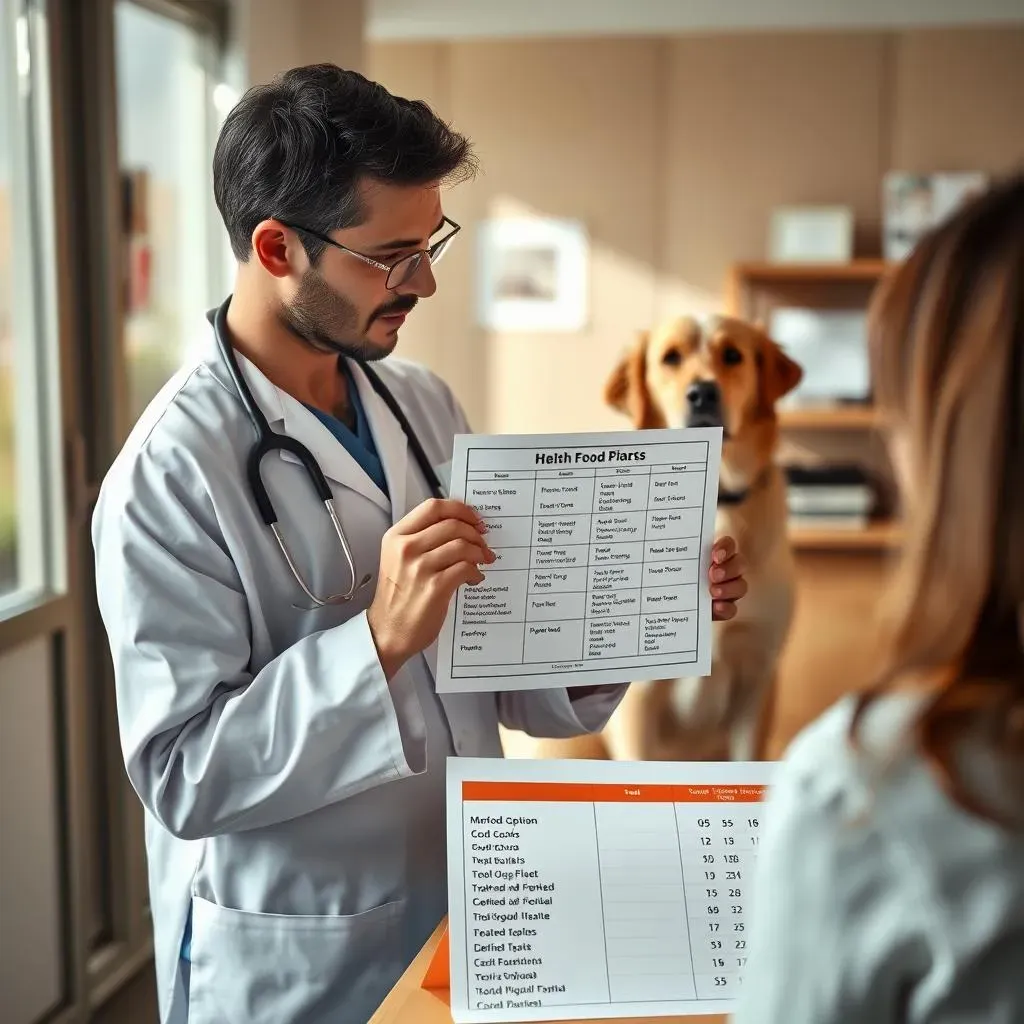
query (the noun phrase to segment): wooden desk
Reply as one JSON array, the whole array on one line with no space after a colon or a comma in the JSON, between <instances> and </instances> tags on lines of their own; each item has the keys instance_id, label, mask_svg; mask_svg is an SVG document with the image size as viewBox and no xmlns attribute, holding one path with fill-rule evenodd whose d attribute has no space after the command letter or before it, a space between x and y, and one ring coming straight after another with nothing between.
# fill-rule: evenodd
<instances>
[{"instance_id":1,"label":"wooden desk","mask_svg":"<svg viewBox=\"0 0 1024 1024\"><path fill-rule=\"evenodd\" d=\"M442 922L370 1020L370 1024L453 1024L445 994L432 992L420 987L424 975L448 923ZM726 1024L728 1017L700 1015L702 1016L644 1017L617 1018L613 1020L581 1019L577 1024Z\"/></svg>"}]
</instances>

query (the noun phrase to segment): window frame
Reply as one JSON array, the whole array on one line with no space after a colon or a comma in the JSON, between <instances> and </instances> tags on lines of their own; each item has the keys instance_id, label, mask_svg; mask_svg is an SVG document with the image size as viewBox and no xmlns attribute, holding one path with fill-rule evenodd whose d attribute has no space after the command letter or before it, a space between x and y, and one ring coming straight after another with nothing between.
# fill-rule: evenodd
<instances>
[{"instance_id":1,"label":"window frame","mask_svg":"<svg viewBox=\"0 0 1024 1024\"><path fill-rule=\"evenodd\" d=\"M218 86L225 83L230 61L227 7L218 0L101 0L110 9L112 26L110 37L113 93L113 115L112 134L115 162L119 162L116 72L116 8L122 3L177 22L199 35L199 57L206 79L206 89L202 125L195 125L210 160L224 111L219 111L215 97ZM207 270L206 281L213 306L230 288L227 271L231 251L216 206L211 182L204 192L205 257ZM114 433L116 448L126 436L134 422L135 413L132 409L126 324L124 316L118 315L116 327L109 336L119 339L114 368L118 375ZM120 258L123 262L127 255L122 249Z\"/></svg>"},{"instance_id":2,"label":"window frame","mask_svg":"<svg viewBox=\"0 0 1024 1024\"><path fill-rule=\"evenodd\" d=\"M55 675L54 728L58 751L63 1001L47 1019L52 1024L82 1023L153 959L142 808L126 777L120 751L109 653L96 606L90 522L101 479L128 434L121 312L121 203L117 132L113 0L3 0L0 11L28 12L34 24L32 74L39 78L32 96L41 112L34 116L33 161L51 163L33 178L52 234L35 248L50 264L45 285L32 292L33 338L45 338L31 355L31 367L47 378L37 391L48 404L35 448L50 460L40 516L51 548L41 569L47 585L17 599L0 600L0 654L40 635L49 638ZM211 90L229 61L228 0L132 0L140 6L177 19L200 31L210 47ZM218 240L211 237L212 268L226 266ZM19 233L41 215L20 211ZM212 133L217 117L212 108L207 127Z\"/></svg>"},{"instance_id":3,"label":"window frame","mask_svg":"<svg viewBox=\"0 0 1024 1024\"><path fill-rule=\"evenodd\" d=\"M90 379L82 374L83 405L105 412L85 441L88 474L80 500L91 517L100 481L131 429L125 323L121 292L125 250L123 235L116 69L116 0L97 0L91 13L79 12L78 50L83 79L91 85L81 90L93 99L83 105L82 122L96 141L81 180L87 183L81 228L83 285L90 293L82 299L91 306L90 337L83 349L90 364L102 370ZM93 784L101 792L101 803L92 818L106 824L107 848L93 851L101 860L98 871L108 921L98 946L91 931L86 931L86 980L94 1006L108 998L152 955L143 811L127 779L121 757L112 672L103 628L96 605L92 562L82 568L87 578L87 669L96 689L90 730ZM180 22L203 36L208 73L215 77L227 58L227 4L208 0L129 0L133 5ZM207 95L207 118L203 133L211 140L212 82ZM217 214L211 194L206 214Z\"/></svg>"},{"instance_id":4,"label":"window frame","mask_svg":"<svg viewBox=\"0 0 1024 1024\"><path fill-rule=\"evenodd\" d=\"M11 260L12 288L11 318L15 401L17 409L14 437L16 567L14 588L0 596L0 621L12 619L64 594L67 586L63 481L64 469L60 445L63 415L59 369L59 348L56 312L58 259L53 156L50 137L51 116L45 6L37 0L15 0L0 7L4 22L0 45L8 48L0 65L13 71L0 97L7 105L11 128L11 244L18 257Z\"/></svg>"}]
</instances>

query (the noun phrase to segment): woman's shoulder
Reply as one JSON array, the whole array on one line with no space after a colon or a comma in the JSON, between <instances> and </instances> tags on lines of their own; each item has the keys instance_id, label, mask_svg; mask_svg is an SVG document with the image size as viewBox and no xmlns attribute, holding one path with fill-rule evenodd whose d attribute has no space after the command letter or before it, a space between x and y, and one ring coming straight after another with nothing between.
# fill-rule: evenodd
<instances>
[{"instance_id":1,"label":"woman's shoulder","mask_svg":"<svg viewBox=\"0 0 1024 1024\"><path fill-rule=\"evenodd\" d=\"M926 697L903 693L880 697L866 708L853 743L849 733L858 698L844 698L805 728L791 743L770 788L759 856L759 899L768 919L760 944L771 947L785 931L785 921L802 914L808 927L829 935L843 948L844 981L898 977L918 1008L908 1019L934 1019L930 1009L951 996L980 1000L977 1006L1019 1000L1019 984L1006 962L1019 960L1021 925L1024 920L1024 829L1007 827L953 800L935 763L921 751L915 726ZM1023 796L1020 786L1001 784L991 749L985 744L966 745L956 763L959 776L982 797ZM774 926L770 917L779 893L800 893L795 904L784 903Z\"/></svg>"},{"instance_id":2,"label":"woman's shoulder","mask_svg":"<svg viewBox=\"0 0 1024 1024\"><path fill-rule=\"evenodd\" d=\"M914 725L924 699L919 694L897 693L877 697L868 703L854 729L854 719L861 697L855 693L840 699L797 733L790 743L778 768L779 781L813 783L812 789L823 802L833 798L841 791L858 791L881 774L887 775L891 781L914 760Z\"/></svg>"},{"instance_id":3,"label":"woman's shoulder","mask_svg":"<svg viewBox=\"0 0 1024 1024\"><path fill-rule=\"evenodd\" d=\"M964 808L949 796L949 790L932 758L923 750L917 725L931 698L927 692L906 690L879 695L867 702L854 728L854 717L861 699L858 694L844 697L801 730L792 740L779 766L779 781L814 783L813 789L823 802L842 792L870 795L872 806L878 810L891 809L905 815L900 805L907 800L919 811L932 814L940 809L959 816ZM978 802L985 803L985 789L989 796L1011 797L1006 788L1022 777L999 766L997 757L980 730L967 731L949 751L949 769Z\"/></svg>"},{"instance_id":4,"label":"woman's shoulder","mask_svg":"<svg viewBox=\"0 0 1024 1024\"><path fill-rule=\"evenodd\" d=\"M852 736L851 725L859 698L844 698L796 735L778 769L770 799L778 811L775 825L786 833L813 833L818 844L837 852L870 849L881 855L877 868L900 877L907 865L913 865L915 892L928 893L931 901L965 911L978 890L963 887L964 876L987 877L1019 914L1024 911L1024 829L1002 825L996 819L952 798L946 778L921 748L916 723L928 697L924 694L903 692L878 697L867 706ZM986 744L963 742L951 767L955 777L978 803L1002 810L1015 801L1019 812L1024 798Z\"/></svg>"}]
</instances>

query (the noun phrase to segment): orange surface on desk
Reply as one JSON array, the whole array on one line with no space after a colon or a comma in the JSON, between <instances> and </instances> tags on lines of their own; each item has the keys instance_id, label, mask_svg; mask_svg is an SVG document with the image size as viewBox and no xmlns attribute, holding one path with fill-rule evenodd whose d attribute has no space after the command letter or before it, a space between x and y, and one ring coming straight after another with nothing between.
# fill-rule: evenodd
<instances>
[{"instance_id":1,"label":"orange surface on desk","mask_svg":"<svg viewBox=\"0 0 1024 1024\"><path fill-rule=\"evenodd\" d=\"M443 921L405 972L371 1019L370 1024L452 1024L447 986L448 935L447 921ZM703 1015L699 1016L604 1018L578 1019L580 1024L726 1024L728 1017Z\"/></svg>"}]
</instances>

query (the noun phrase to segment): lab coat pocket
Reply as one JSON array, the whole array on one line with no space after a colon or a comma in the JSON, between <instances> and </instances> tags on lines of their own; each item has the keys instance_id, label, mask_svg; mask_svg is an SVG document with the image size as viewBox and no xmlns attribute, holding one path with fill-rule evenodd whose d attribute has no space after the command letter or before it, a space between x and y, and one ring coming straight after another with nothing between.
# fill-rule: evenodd
<instances>
[{"instance_id":1,"label":"lab coat pocket","mask_svg":"<svg viewBox=\"0 0 1024 1024\"><path fill-rule=\"evenodd\" d=\"M188 1022L196 1024L365 1024L403 970L399 929L402 901L391 902L351 916L313 916L264 914L226 908L194 896L192 955Z\"/></svg>"}]
</instances>

